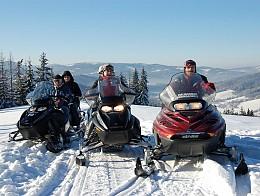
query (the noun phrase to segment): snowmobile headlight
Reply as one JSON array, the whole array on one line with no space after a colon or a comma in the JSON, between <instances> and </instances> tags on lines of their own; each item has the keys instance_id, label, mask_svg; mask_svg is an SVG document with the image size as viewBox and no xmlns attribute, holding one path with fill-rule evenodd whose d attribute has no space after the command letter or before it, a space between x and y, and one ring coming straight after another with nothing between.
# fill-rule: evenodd
<instances>
[{"instance_id":1,"label":"snowmobile headlight","mask_svg":"<svg viewBox=\"0 0 260 196\"><path fill-rule=\"evenodd\" d=\"M177 110L187 110L188 108L188 104L186 103L178 103L174 104L174 109Z\"/></svg>"},{"instance_id":2,"label":"snowmobile headlight","mask_svg":"<svg viewBox=\"0 0 260 196\"><path fill-rule=\"evenodd\" d=\"M101 111L106 112L111 112L112 111L112 107L108 106L102 106L101 109Z\"/></svg>"},{"instance_id":3,"label":"snowmobile headlight","mask_svg":"<svg viewBox=\"0 0 260 196\"><path fill-rule=\"evenodd\" d=\"M178 103L174 104L174 109L177 110L198 110L202 108L202 103L198 102L192 102L190 103Z\"/></svg>"},{"instance_id":4,"label":"snowmobile headlight","mask_svg":"<svg viewBox=\"0 0 260 196\"><path fill-rule=\"evenodd\" d=\"M202 108L202 103L198 102L191 102L193 103L189 103L189 109L194 110L198 110Z\"/></svg>"},{"instance_id":5,"label":"snowmobile headlight","mask_svg":"<svg viewBox=\"0 0 260 196\"><path fill-rule=\"evenodd\" d=\"M122 105L118 105L114 107L114 111L119 112L123 111L124 110L124 106Z\"/></svg>"},{"instance_id":6,"label":"snowmobile headlight","mask_svg":"<svg viewBox=\"0 0 260 196\"><path fill-rule=\"evenodd\" d=\"M30 107L29 111L31 112L35 112L36 111L36 107Z\"/></svg>"},{"instance_id":7,"label":"snowmobile headlight","mask_svg":"<svg viewBox=\"0 0 260 196\"><path fill-rule=\"evenodd\" d=\"M46 110L48 108L46 107L40 107L36 110L40 112Z\"/></svg>"}]
</instances>

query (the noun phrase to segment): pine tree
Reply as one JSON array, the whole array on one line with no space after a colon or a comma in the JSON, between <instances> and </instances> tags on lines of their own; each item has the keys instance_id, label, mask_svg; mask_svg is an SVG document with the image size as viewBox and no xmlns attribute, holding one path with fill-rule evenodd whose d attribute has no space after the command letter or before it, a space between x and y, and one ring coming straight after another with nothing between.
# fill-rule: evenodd
<instances>
[{"instance_id":1,"label":"pine tree","mask_svg":"<svg viewBox=\"0 0 260 196\"><path fill-rule=\"evenodd\" d=\"M129 85L132 90L133 90L138 94L135 99L133 103L134 104L139 105L140 103L138 98L139 92L140 94L139 83L139 76L136 68L134 68L134 70L132 74L131 80Z\"/></svg>"},{"instance_id":2,"label":"pine tree","mask_svg":"<svg viewBox=\"0 0 260 196\"><path fill-rule=\"evenodd\" d=\"M26 80L25 84L27 94L28 93L32 91L33 91L34 87L35 87L34 74L32 67L31 61L29 60L27 65L26 66L25 82Z\"/></svg>"},{"instance_id":3,"label":"pine tree","mask_svg":"<svg viewBox=\"0 0 260 196\"><path fill-rule=\"evenodd\" d=\"M253 110L250 110L249 107L246 113L247 116L254 116L254 114Z\"/></svg>"},{"instance_id":4,"label":"pine tree","mask_svg":"<svg viewBox=\"0 0 260 196\"><path fill-rule=\"evenodd\" d=\"M249 108L248 108L246 113L247 117L248 115L249 117L251 112Z\"/></svg>"},{"instance_id":5,"label":"pine tree","mask_svg":"<svg viewBox=\"0 0 260 196\"><path fill-rule=\"evenodd\" d=\"M250 112L250 116L254 116L254 113L252 109Z\"/></svg>"},{"instance_id":6,"label":"pine tree","mask_svg":"<svg viewBox=\"0 0 260 196\"><path fill-rule=\"evenodd\" d=\"M21 60L17 62L16 71L16 73L14 83L14 100L17 105L22 105L26 104L26 98L27 92L25 76L22 73L22 65L23 59L21 59Z\"/></svg>"},{"instance_id":7,"label":"pine tree","mask_svg":"<svg viewBox=\"0 0 260 196\"><path fill-rule=\"evenodd\" d=\"M125 78L124 74L120 73L120 81L122 81L127 87L128 85L128 83L126 77Z\"/></svg>"},{"instance_id":8,"label":"pine tree","mask_svg":"<svg viewBox=\"0 0 260 196\"><path fill-rule=\"evenodd\" d=\"M42 81L46 81L51 80L52 76L53 76L53 72L51 68L47 67L48 63L48 59L46 57L46 53L43 52L41 55L39 60L41 64L40 63L40 67L36 67L36 72L37 76L36 80L37 82Z\"/></svg>"},{"instance_id":9,"label":"pine tree","mask_svg":"<svg viewBox=\"0 0 260 196\"><path fill-rule=\"evenodd\" d=\"M4 59L2 54L1 52L0 61L0 108L4 108L5 106L3 105L5 105L7 90L7 86L6 82L7 78L6 76L6 72L4 68Z\"/></svg>"},{"instance_id":10,"label":"pine tree","mask_svg":"<svg viewBox=\"0 0 260 196\"><path fill-rule=\"evenodd\" d=\"M148 105L149 103L148 88L147 83L148 85L147 75L146 70L145 72L144 68L143 66L141 73L139 85L140 96L139 94L138 98L139 100L137 101L141 104L139 105Z\"/></svg>"},{"instance_id":11,"label":"pine tree","mask_svg":"<svg viewBox=\"0 0 260 196\"><path fill-rule=\"evenodd\" d=\"M10 90L8 94L8 99L10 102L12 106L16 106L15 105L13 98L13 65L12 56L10 52L9 59L9 73L10 71L9 76Z\"/></svg>"},{"instance_id":12,"label":"pine tree","mask_svg":"<svg viewBox=\"0 0 260 196\"><path fill-rule=\"evenodd\" d=\"M246 115L246 113L241 105L240 111L240 115Z\"/></svg>"},{"instance_id":13,"label":"pine tree","mask_svg":"<svg viewBox=\"0 0 260 196\"><path fill-rule=\"evenodd\" d=\"M0 108L10 107L10 102L9 97L10 99L9 92L10 90L8 84L8 79L9 81L7 70L5 67L4 57L3 56L1 52L0 59Z\"/></svg>"},{"instance_id":14,"label":"pine tree","mask_svg":"<svg viewBox=\"0 0 260 196\"><path fill-rule=\"evenodd\" d=\"M235 115L236 115L233 107L232 106L230 113L230 114Z\"/></svg>"},{"instance_id":15,"label":"pine tree","mask_svg":"<svg viewBox=\"0 0 260 196\"><path fill-rule=\"evenodd\" d=\"M230 114L230 110L228 109L224 109L223 114Z\"/></svg>"}]
</instances>

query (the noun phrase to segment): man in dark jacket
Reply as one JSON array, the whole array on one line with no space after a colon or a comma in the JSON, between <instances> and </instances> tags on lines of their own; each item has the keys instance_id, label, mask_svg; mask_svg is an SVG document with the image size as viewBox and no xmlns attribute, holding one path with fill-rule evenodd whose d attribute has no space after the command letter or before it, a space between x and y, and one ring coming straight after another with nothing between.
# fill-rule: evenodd
<instances>
[{"instance_id":1,"label":"man in dark jacket","mask_svg":"<svg viewBox=\"0 0 260 196\"><path fill-rule=\"evenodd\" d=\"M62 74L63 81L64 79L65 84L70 90L73 96L73 100L72 103L74 104L70 105L71 120L71 124L74 126L79 126L80 122L80 116L79 118L78 108L80 108L80 98L82 95L82 93L80 89L78 84L75 82L73 77L70 71L64 71L63 76Z\"/></svg>"},{"instance_id":2,"label":"man in dark jacket","mask_svg":"<svg viewBox=\"0 0 260 196\"><path fill-rule=\"evenodd\" d=\"M65 119L65 121L66 123L69 118L69 104L72 100L72 94L69 88L66 85L65 86L62 78L59 74L54 76L53 81L55 91L54 94L56 96L55 101L56 107L60 108L64 113Z\"/></svg>"},{"instance_id":3,"label":"man in dark jacket","mask_svg":"<svg viewBox=\"0 0 260 196\"><path fill-rule=\"evenodd\" d=\"M64 114L64 122L67 123L70 117L70 115L69 104L72 102L73 98L71 91L67 85L65 85L62 76L60 74L54 76L53 81L55 92L54 90L55 99L55 103L56 107L62 110ZM67 145L69 144L70 140L65 131L65 125L63 129L64 131L62 135L63 135L63 143L64 147L68 147Z\"/></svg>"}]
</instances>

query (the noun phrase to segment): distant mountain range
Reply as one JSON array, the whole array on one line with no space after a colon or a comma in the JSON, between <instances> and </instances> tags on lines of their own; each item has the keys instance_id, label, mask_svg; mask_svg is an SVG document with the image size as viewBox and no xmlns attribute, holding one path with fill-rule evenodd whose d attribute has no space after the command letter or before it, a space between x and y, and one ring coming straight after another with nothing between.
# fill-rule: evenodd
<instances>
[{"instance_id":1,"label":"distant mountain range","mask_svg":"<svg viewBox=\"0 0 260 196\"><path fill-rule=\"evenodd\" d=\"M116 74L123 73L127 78L135 67L139 72L143 66L148 74L149 85L167 84L169 81L172 75L183 71L183 67L179 66L170 66L158 64L128 63L111 63L114 65ZM197 71L202 74L207 76L210 80L214 82L224 81L241 76L258 72L260 72L260 66L254 67L237 68L227 69L219 68L215 68L204 66L198 66ZM75 75L80 75L92 77L97 77L97 72L98 68L102 63L75 63L77 64L67 65L54 64L50 65L53 69L55 73L61 73L65 70L70 70Z\"/></svg>"},{"instance_id":2,"label":"distant mountain range","mask_svg":"<svg viewBox=\"0 0 260 196\"><path fill-rule=\"evenodd\" d=\"M258 73L243 75L245 76L240 76L235 78L220 82L217 83L218 88L218 92L219 91L233 90L239 96L245 96L251 98L260 98L260 72L256 72Z\"/></svg>"},{"instance_id":3,"label":"distant mountain range","mask_svg":"<svg viewBox=\"0 0 260 196\"><path fill-rule=\"evenodd\" d=\"M206 67L208 66L198 66L196 71L208 77L208 80L216 83L217 89L218 91L233 90L239 97L244 95L249 97L252 99L260 96L259 88L260 80L260 66L250 67L242 67L229 69ZM170 66L158 64L129 63L128 63L110 63L114 65L116 74L122 73L126 76L127 80L135 67L140 73L143 66L146 71L148 75L150 97L157 98L159 94L170 80L171 76L175 74L183 71L183 67L179 66ZM82 89L83 90L87 87L92 85L93 81L98 77L97 71L99 66L104 63L77 63L70 65L66 65L54 64L50 65L53 69L55 74L57 73L61 73L65 70L71 71L77 81Z\"/></svg>"}]
</instances>

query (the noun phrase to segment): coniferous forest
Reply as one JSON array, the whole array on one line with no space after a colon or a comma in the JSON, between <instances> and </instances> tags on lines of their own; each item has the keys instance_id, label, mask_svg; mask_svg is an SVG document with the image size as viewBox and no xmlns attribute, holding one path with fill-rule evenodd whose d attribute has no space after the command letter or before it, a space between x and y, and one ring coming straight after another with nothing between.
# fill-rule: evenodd
<instances>
[{"instance_id":1,"label":"coniferous forest","mask_svg":"<svg viewBox=\"0 0 260 196\"><path fill-rule=\"evenodd\" d=\"M50 81L54 74L53 70L48 64L48 59L46 53L42 52L39 59L39 65L32 65L31 61L27 60L21 59L16 62L13 61L13 57L11 55L7 58L4 57L3 54L0 54L0 109L10 107L25 105L27 104L26 99L27 94L32 91L35 87L36 83L42 81ZM146 70L145 72L144 67L139 74L136 69L130 74L128 82L125 75L121 72L120 76L124 83L136 92L136 97L133 104L140 105L148 105L149 103L148 87L147 84L148 83Z\"/></svg>"}]
</instances>

